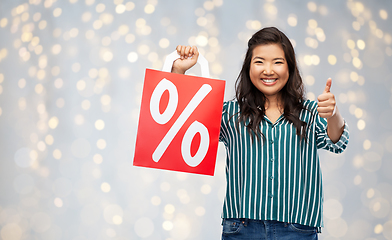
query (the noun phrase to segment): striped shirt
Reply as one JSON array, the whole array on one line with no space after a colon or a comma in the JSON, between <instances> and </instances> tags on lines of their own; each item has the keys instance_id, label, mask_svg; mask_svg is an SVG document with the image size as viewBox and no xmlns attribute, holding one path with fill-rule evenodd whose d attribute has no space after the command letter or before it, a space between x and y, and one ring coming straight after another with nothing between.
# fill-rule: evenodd
<instances>
[{"instance_id":1,"label":"striped shirt","mask_svg":"<svg viewBox=\"0 0 392 240\"><path fill-rule=\"evenodd\" d=\"M340 153L344 151L348 143L349 135L347 124L345 124L344 131L338 143L333 143L327 135L327 120L320 117L317 111L317 102L306 100L303 104L305 108L300 114L300 119L307 123L306 133L307 142L296 134L296 127L282 116L274 124L265 116L260 125L261 131L265 137L253 141L244 124L237 124L240 109L237 100L224 102L222 117L220 137L226 148L226 174L227 186L223 209L222 218L244 218L260 220L274 220L283 222L296 223L321 228L323 224L323 205L322 176L317 149L323 148L335 153Z\"/></svg>"}]
</instances>

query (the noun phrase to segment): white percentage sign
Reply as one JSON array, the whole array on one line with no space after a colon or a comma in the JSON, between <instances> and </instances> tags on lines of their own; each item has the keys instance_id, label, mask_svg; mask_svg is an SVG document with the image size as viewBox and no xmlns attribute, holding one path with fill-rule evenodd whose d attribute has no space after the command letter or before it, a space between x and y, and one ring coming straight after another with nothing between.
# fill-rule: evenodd
<instances>
[{"instance_id":1,"label":"white percentage sign","mask_svg":"<svg viewBox=\"0 0 392 240\"><path fill-rule=\"evenodd\" d=\"M155 122L162 124L166 124L173 116L177 108L178 102L178 92L176 86L168 80L164 78L157 85L152 94L150 101L150 112ZM181 151L185 162L191 167L195 167L201 163L207 153L209 146L209 133L207 128L201 123L195 120L189 127L184 135L181 146ZM159 144L153 153L152 157L155 162L158 162L177 133L196 108L212 89L211 85L204 84L193 97L178 118L171 127ZM200 133L201 138L199 148L194 156L192 158L190 151L192 140L197 133ZM161 97L167 89L169 93L169 101L165 111L161 114L159 110L159 105Z\"/></svg>"}]
</instances>

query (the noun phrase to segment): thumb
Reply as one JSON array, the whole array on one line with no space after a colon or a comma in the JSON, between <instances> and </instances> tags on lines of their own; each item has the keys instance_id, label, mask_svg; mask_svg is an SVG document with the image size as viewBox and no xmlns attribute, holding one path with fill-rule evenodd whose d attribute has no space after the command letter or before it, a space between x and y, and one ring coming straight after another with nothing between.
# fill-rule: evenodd
<instances>
[{"instance_id":1,"label":"thumb","mask_svg":"<svg viewBox=\"0 0 392 240\"><path fill-rule=\"evenodd\" d=\"M197 60L199 55L199 54L198 50L196 46L193 46L192 49L192 59L193 59Z\"/></svg>"},{"instance_id":2,"label":"thumb","mask_svg":"<svg viewBox=\"0 0 392 240\"><path fill-rule=\"evenodd\" d=\"M328 78L324 91L324 93L326 93L330 92L331 85L332 83L332 79L330 78Z\"/></svg>"}]
</instances>

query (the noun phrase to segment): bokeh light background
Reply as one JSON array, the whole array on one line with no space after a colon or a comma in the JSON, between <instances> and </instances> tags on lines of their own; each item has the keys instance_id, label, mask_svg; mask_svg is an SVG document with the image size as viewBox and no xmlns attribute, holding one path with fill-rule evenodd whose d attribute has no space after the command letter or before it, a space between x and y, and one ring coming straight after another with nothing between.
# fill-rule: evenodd
<instances>
[{"instance_id":1,"label":"bokeh light background","mask_svg":"<svg viewBox=\"0 0 392 240\"><path fill-rule=\"evenodd\" d=\"M0 240L38 239L43 240L157 239L162 240L187 239L220 239L220 217L225 188L225 150L220 144L215 176L211 177L134 167L132 165L143 81L146 68L161 69L165 56L173 51L178 44L197 45L210 64L211 77L227 80L225 99L234 97L234 83L240 69L248 38L257 30L266 26L276 26L285 32L293 42L309 98L314 99L323 92L327 77L333 78L332 91L336 96L340 110L350 126L351 136L349 147L341 156L321 151L321 157L325 194L324 216L325 224L320 239L392 239L392 46L392 2L386 0L344 1L256 0L248 1L208 0L195 1L175 0L153 0L142 1L112 0L0 0ZM197 65L189 74L200 75Z\"/></svg>"}]
</instances>

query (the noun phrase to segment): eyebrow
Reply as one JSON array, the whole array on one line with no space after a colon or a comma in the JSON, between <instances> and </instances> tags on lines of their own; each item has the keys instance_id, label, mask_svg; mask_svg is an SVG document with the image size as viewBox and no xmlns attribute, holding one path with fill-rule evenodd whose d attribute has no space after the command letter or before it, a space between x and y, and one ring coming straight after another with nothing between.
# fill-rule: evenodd
<instances>
[{"instance_id":1,"label":"eyebrow","mask_svg":"<svg viewBox=\"0 0 392 240\"><path fill-rule=\"evenodd\" d=\"M264 58L256 56L256 57L253 58L253 60L257 59L266 60ZM278 60L284 60L285 62L285 59L283 58L274 58L273 61Z\"/></svg>"}]
</instances>

